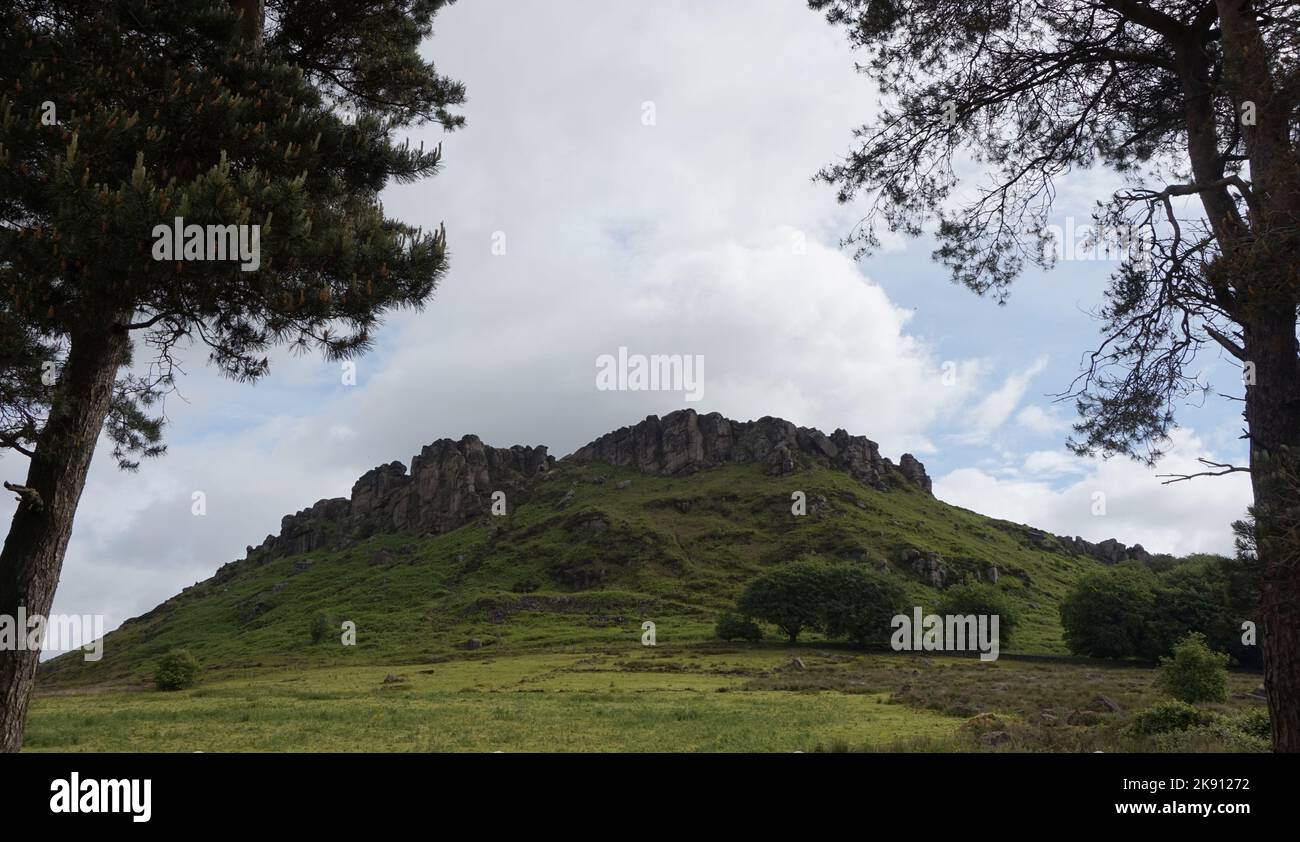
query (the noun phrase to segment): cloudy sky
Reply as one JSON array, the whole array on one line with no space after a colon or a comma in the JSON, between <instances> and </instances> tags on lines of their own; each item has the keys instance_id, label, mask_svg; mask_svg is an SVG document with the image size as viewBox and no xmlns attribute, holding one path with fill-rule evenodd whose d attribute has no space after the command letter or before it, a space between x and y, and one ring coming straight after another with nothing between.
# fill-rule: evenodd
<instances>
[{"instance_id":1,"label":"cloudy sky","mask_svg":"<svg viewBox=\"0 0 1300 842\"><path fill-rule=\"evenodd\" d=\"M1245 475L1162 486L1154 474L1194 470L1196 457L1240 458L1238 405L1219 400L1184 412L1167 461L1154 471L1127 460L1079 460L1064 449L1073 410L1050 397L1068 387L1100 326L1090 317L1113 263L1064 260L1052 273L1027 273L1003 308L951 284L926 241L891 241L881 253L857 263L837 245L863 211L843 206L811 174L849 149L851 128L870 119L875 100L840 32L793 0L662 0L560 0L544 4L465 0L444 13L425 52L468 87L467 127L443 138L434 127L414 137L444 147L445 170L431 180L390 190L384 197L388 214L429 228L446 221L452 269L426 311L391 316L373 353L357 362L357 385L344 385L338 365L284 355L256 387L221 381L196 353L167 409L169 454L122 475L101 447L79 512L54 611L104 614L109 629L202 579L279 528L279 518L325 497L346 496L355 478L374 465L411 456L433 439L476 433L491 445L545 444L557 457L612 429L688 405L743 420L773 414L803 425L868 435L893 459L910 450L926 463L939 498L980 512L1095 540L1114 536L1158 552L1230 551L1230 524L1249 502ZM681 393L596 390L595 359L622 346L632 353L704 355L704 399L687 405ZM1060 185L1055 224L1084 223L1106 179L1083 172ZM1232 391L1236 370L1212 354L1200 362L1220 391ZM18 481L26 460L0 460L0 476ZM207 515L190 513L195 491L206 495ZM1097 491L1106 494L1106 514L1091 513Z\"/></svg>"}]
</instances>

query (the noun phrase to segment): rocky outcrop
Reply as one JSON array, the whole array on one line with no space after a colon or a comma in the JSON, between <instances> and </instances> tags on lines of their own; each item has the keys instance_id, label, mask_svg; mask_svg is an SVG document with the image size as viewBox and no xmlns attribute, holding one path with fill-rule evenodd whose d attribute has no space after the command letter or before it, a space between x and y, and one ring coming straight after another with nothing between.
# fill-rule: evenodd
<instances>
[{"instance_id":1,"label":"rocky outcrop","mask_svg":"<svg viewBox=\"0 0 1300 842\"><path fill-rule=\"evenodd\" d=\"M262 560L333 548L374 534L391 533L422 536L442 533L458 527L486 512L491 507L493 491L505 491L508 508L525 501L531 480L554 465L545 447L496 448L484 445L478 437L470 435L459 440L441 439L427 446L412 461L409 474L405 465L397 461L369 470L353 484L350 497L321 500L309 508L283 518L279 535L267 537L263 544L248 551Z\"/></svg>"},{"instance_id":2,"label":"rocky outcrop","mask_svg":"<svg viewBox=\"0 0 1300 842\"><path fill-rule=\"evenodd\" d=\"M545 447L492 448L469 434L458 441L443 438L423 448L408 467L396 461L369 470L354 483L349 498L328 498L282 519L280 531L247 553L256 562L340 547L376 534L436 535L456 528L490 511L493 492L504 491L509 510L526 501L534 479L555 465ZM773 474L785 474L815 462L842 469L863 483L885 490L890 478L910 482L930 494L931 484L922 464L907 454L897 467L880 455L876 442L838 430L830 435L769 416L752 422L734 422L716 413L701 415L692 410L682 410L609 433L565 458L577 462L600 462L633 467L650 474L681 475L728 462L758 462ZM218 582L234 576L237 562L219 569ZM572 491L558 503L562 507L574 496ZM631 482L625 479L615 486L624 490Z\"/></svg>"},{"instance_id":3,"label":"rocky outcrop","mask_svg":"<svg viewBox=\"0 0 1300 842\"><path fill-rule=\"evenodd\" d=\"M1111 565L1130 560L1146 563L1152 555L1139 544L1128 546L1113 538L1094 543L1077 536L1072 537L1055 535L1041 530L1025 527L1031 545L1050 552L1061 552L1090 557L1104 564Z\"/></svg>"},{"instance_id":4,"label":"rocky outcrop","mask_svg":"<svg viewBox=\"0 0 1300 842\"><path fill-rule=\"evenodd\" d=\"M853 436L840 428L829 436L814 428L798 427L779 418L767 417L748 422L735 422L716 413L701 415L687 408L661 417L651 415L638 424L608 433L564 458L566 462L601 462L635 468L644 473L681 475L729 462L756 462L765 466L769 474L782 475L814 462L826 464L846 471L863 483L881 489L887 488L887 479L892 472L931 494L931 482L921 462L906 453L897 467L879 453L878 445L864 436Z\"/></svg>"},{"instance_id":5,"label":"rocky outcrop","mask_svg":"<svg viewBox=\"0 0 1300 842\"><path fill-rule=\"evenodd\" d=\"M1089 556L1105 564L1112 565L1128 560L1134 560L1145 563L1150 557L1150 553L1143 548L1141 544L1126 546L1116 539L1112 538L1096 543L1089 542L1079 537L1056 536L1063 548L1076 554Z\"/></svg>"},{"instance_id":6,"label":"rocky outcrop","mask_svg":"<svg viewBox=\"0 0 1300 842\"><path fill-rule=\"evenodd\" d=\"M908 480L921 487L928 493L932 494L932 481L925 472L924 465L920 462L910 453L904 453L900 459L899 469Z\"/></svg>"}]
</instances>

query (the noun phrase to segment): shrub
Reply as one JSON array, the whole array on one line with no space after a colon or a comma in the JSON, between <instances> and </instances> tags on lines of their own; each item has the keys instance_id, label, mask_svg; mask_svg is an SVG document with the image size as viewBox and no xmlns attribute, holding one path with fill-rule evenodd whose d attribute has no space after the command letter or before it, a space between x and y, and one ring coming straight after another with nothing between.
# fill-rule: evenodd
<instances>
[{"instance_id":1,"label":"shrub","mask_svg":"<svg viewBox=\"0 0 1300 842\"><path fill-rule=\"evenodd\" d=\"M325 614L318 612L311 617L310 624L310 639L313 644L318 644L325 638L329 631L330 625L329 621Z\"/></svg>"},{"instance_id":2,"label":"shrub","mask_svg":"<svg viewBox=\"0 0 1300 842\"><path fill-rule=\"evenodd\" d=\"M171 691L185 689L197 683L200 670L200 663L188 650L178 649L169 653L159 661L154 677L156 688L161 691Z\"/></svg>"},{"instance_id":3,"label":"shrub","mask_svg":"<svg viewBox=\"0 0 1300 842\"><path fill-rule=\"evenodd\" d=\"M727 641L738 639L753 642L761 640L763 633L760 627L750 619L741 617L732 613L725 613L719 616L715 630L715 635L720 639Z\"/></svg>"},{"instance_id":4,"label":"shrub","mask_svg":"<svg viewBox=\"0 0 1300 842\"><path fill-rule=\"evenodd\" d=\"M1184 702L1174 700L1160 702L1135 714L1129 728L1132 733L1145 736L1170 733L1210 724L1214 719L1213 715L1199 710L1191 705Z\"/></svg>"},{"instance_id":5,"label":"shrub","mask_svg":"<svg viewBox=\"0 0 1300 842\"><path fill-rule=\"evenodd\" d=\"M998 616L998 637L999 647L1009 646L1017 620L1017 615L1010 601L1002 591L991 585L979 583L972 583L953 587L945 591L939 602L937 612L941 615L953 615L960 616L973 615Z\"/></svg>"},{"instance_id":6,"label":"shrub","mask_svg":"<svg viewBox=\"0 0 1300 842\"><path fill-rule=\"evenodd\" d=\"M1267 709L1256 709L1231 717L1234 727L1248 735L1265 740L1271 740L1272 735L1270 718Z\"/></svg>"},{"instance_id":7,"label":"shrub","mask_svg":"<svg viewBox=\"0 0 1300 842\"><path fill-rule=\"evenodd\" d=\"M1261 710L1235 715L1220 715L1198 710L1180 702L1166 702L1161 705L1178 705L1182 711L1190 710L1196 713L1198 721L1185 727L1172 727L1185 721L1186 717L1169 722L1169 730L1162 733L1151 733L1157 750L1182 753L1191 752L1267 752L1271 750L1271 734L1267 714Z\"/></svg>"},{"instance_id":8,"label":"shrub","mask_svg":"<svg viewBox=\"0 0 1300 842\"><path fill-rule=\"evenodd\" d=\"M1183 637L1174 647L1173 658L1162 658L1160 671L1155 683L1174 698L1189 703L1226 701L1228 693L1227 655L1210 649L1206 643L1205 636L1197 632L1192 632Z\"/></svg>"}]
</instances>

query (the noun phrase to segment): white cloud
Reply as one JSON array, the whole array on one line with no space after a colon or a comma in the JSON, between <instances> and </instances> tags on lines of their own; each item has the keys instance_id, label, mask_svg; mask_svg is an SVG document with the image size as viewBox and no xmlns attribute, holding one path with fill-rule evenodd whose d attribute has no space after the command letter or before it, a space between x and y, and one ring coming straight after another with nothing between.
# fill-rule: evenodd
<instances>
[{"instance_id":1,"label":"white cloud","mask_svg":"<svg viewBox=\"0 0 1300 842\"><path fill-rule=\"evenodd\" d=\"M1035 526L1058 534L1077 535L1095 541L1113 537L1127 544L1139 543L1152 552L1186 553L1203 551L1230 554L1233 548L1228 524L1244 515L1251 498L1249 481L1243 473L1164 485L1157 474L1190 474L1204 468L1195 460L1199 457L1215 458L1191 430L1176 430L1165 458L1153 469L1123 458L1101 461L1067 457L1052 459L1041 452L1028 455L1021 475L1006 477L978 468L957 469L935 480L935 494L945 501L995 517ZM1052 483L1050 477L1072 472L1070 461L1076 462L1085 475L1060 488ZM1105 515L1092 514L1097 492L1104 495Z\"/></svg>"},{"instance_id":2,"label":"white cloud","mask_svg":"<svg viewBox=\"0 0 1300 842\"><path fill-rule=\"evenodd\" d=\"M961 425L962 431L954 437L960 443L975 444L984 442L1009 419L1022 399L1031 380L1046 368L1049 358L1044 354L1037 357L1025 370L1007 376L1001 386L988 394L966 414Z\"/></svg>"},{"instance_id":3,"label":"white cloud","mask_svg":"<svg viewBox=\"0 0 1300 842\"><path fill-rule=\"evenodd\" d=\"M1016 414L1016 423L1032 432L1045 435L1061 432L1069 427L1069 423L1062 418L1058 408L1054 406L1047 410L1035 405L1028 405Z\"/></svg>"}]
</instances>

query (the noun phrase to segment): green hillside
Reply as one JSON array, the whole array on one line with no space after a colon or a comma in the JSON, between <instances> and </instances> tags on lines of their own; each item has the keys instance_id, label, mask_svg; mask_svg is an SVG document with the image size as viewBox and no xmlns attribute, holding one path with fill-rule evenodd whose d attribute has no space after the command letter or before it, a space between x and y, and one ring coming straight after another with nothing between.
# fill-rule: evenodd
<instances>
[{"instance_id":1,"label":"green hillside","mask_svg":"<svg viewBox=\"0 0 1300 842\"><path fill-rule=\"evenodd\" d=\"M915 567L918 553L937 553L950 583L997 573L997 585L1015 602L1021 623L1011 652L1064 653L1056 607L1072 581L1101 562L1069 552L1041 532L948 505L895 474L880 489L858 481L842 470L816 464L776 477L756 463L728 463L682 476L659 476L604 464L562 461L531 482L526 501L503 516L484 515L434 538L378 534L332 550L239 562L227 573L194 586L106 636L103 660L90 664L75 652L41 666L41 687L147 682L158 657L177 646L192 650L209 673L262 667L365 666L438 662L480 645L485 652L592 651L639 642L644 620L655 622L659 645L686 646L709 639L717 613L730 607L745 582L764 569L809 554L890 571L924 607L933 605L938 593ZM310 638L315 616L329 618L329 633L318 643ZM356 646L340 646L340 624L356 623ZM791 514L793 491L807 494L808 514Z\"/></svg>"}]
</instances>

